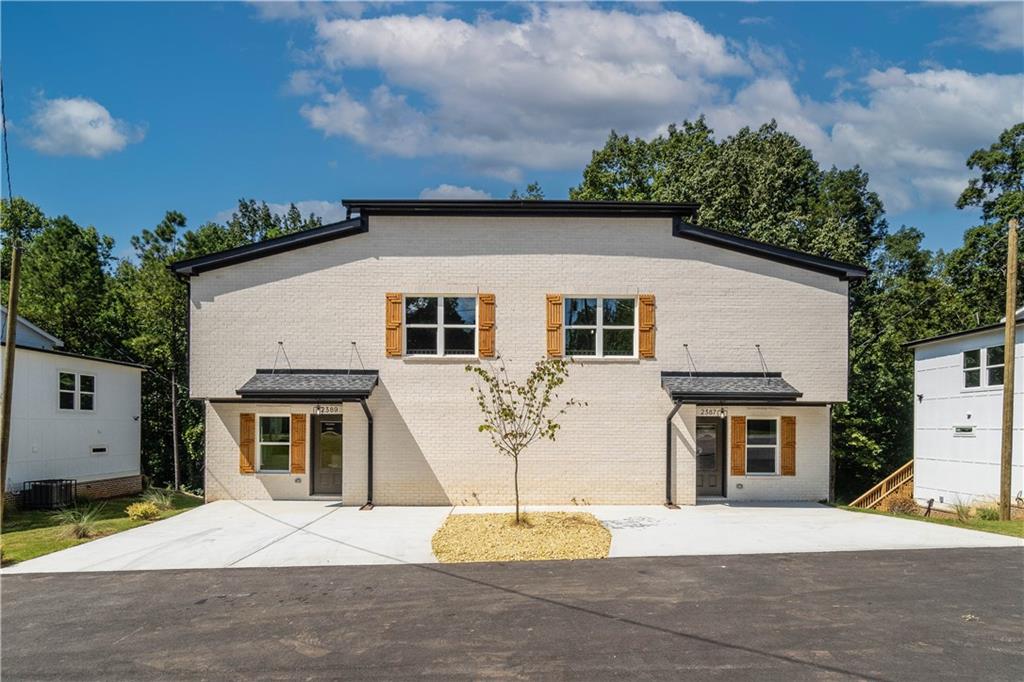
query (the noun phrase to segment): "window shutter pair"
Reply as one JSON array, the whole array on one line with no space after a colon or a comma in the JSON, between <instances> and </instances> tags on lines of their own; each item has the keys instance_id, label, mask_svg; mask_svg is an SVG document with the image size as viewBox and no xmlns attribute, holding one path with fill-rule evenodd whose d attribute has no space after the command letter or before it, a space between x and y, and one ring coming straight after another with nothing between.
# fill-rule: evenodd
<instances>
[{"instance_id":1,"label":"window shutter pair","mask_svg":"<svg viewBox=\"0 0 1024 682\"><path fill-rule=\"evenodd\" d=\"M646 359L655 358L655 296L651 294L641 294L638 298L638 325L639 329L638 348L638 357ZM547 352L550 357L561 357L563 353L563 296L559 294L547 294Z\"/></svg>"},{"instance_id":2,"label":"window shutter pair","mask_svg":"<svg viewBox=\"0 0 1024 682\"><path fill-rule=\"evenodd\" d=\"M254 413L241 413L239 427L239 441L240 451L239 472L243 474L251 474L256 472L256 418ZM307 419L306 414L290 414L290 439L291 443L290 454L290 474L305 474Z\"/></svg>"},{"instance_id":3,"label":"window shutter pair","mask_svg":"<svg viewBox=\"0 0 1024 682\"><path fill-rule=\"evenodd\" d=\"M495 294L478 294L477 298L478 302L478 356L482 358L495 358ZM403 294L399 293L386 293L386 312L385 351L387 357L401 357L403 348L402 313Z\"/></svg>"},{"instance_id":4,"label":"window shutter pair","mask_svg":"<svg viewBox=\"0 0 1024 682\"><path fill-rule=\"evenodd\" d=\"M780 420L780 473L784 476L796 476L796 416L783 416ZM734 415L731 419L730 430L730 475L735 476L744 476L746 472L746 417Z\"/></svg>"}]
</instances>

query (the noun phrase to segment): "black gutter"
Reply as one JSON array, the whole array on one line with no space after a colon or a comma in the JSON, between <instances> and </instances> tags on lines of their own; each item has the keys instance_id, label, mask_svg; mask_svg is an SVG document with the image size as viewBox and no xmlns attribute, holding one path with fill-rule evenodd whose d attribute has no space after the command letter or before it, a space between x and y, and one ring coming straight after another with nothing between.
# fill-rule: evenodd
<instances>
[{"instance_id":1,"label":"black gutter","mask_svg":"<svg viewBox=\"0 0 1024 682\"><path fill-rule=\"evenodd\" d=\"M373 417L367 404L366 399L361 399L360 402L368 423L367 442L367 452L368 456L367 465L367 502L359 510L371 510L374 508L373 497L373 436L374 426Z\"/></svg>"},{"instance_id":2,"label":"black gutter","mask_svg":"<svg viewBox=\"0 0 1024 682\"><path fill-rule=\"evenodd\" d=\"M1005 328L1006 322L998 322L961 331L948 333L931 337L913 340L901 345L905 348L911 348L933 342L956 338L969 335L997 330ZM1024 316L1018 316L1016 320L1021 321Z\"/></svg>"},{"instance_id":3,"label":"black gutter","mask_svg":"<svg viewBox=\"0 0 1024 682\"><path fill-rule=\"evenodd\" d=\"M781 402L796 402L797 398L802 397L802 393L714 393L698 393L670 392L670 397L674 400L681 400L692 403L705 402L716 404L721 401L737 404L747 404L753 402L764 402L768 401Z\"/></svg>"},{"instance_id":4,"label":"black gutter","mask_svg":"<svg viewBox=\"0 0 1024 682\"><path fill-rule=\"evenodd\" d=\"M244 262L295 249L368 232L367 219L359 217L338 222L214 253L175 262L168 265L169 269L180 278L191 277L208 270Z\"/></svg>"},{"instance_id":5,"label":"black gutter","mask_svg":"<svg viewBox=\"0 0 1024 682\"><path fill-rule=\"evenodd\" d=\"M666 422L666 499L665 506L670 509L679 509L679 506L673 503L672 498L672 421L679 410L683 405L683 401L676 401L673 408L667 417Z\"/></svg>"},{"instance_id":6,"label":"black gutter","mask_svg":"<svg viewBox=\"0 0 1024 682\"><path fill-rule=\"evenodd\" d=\"M859 266L782 247L777 246L695 225L678 216L673 221L673 236L685 238L723 248L838 277L841 280L859 280L867 277L867 270Z\"/></svg>"},{"instance_id":7,"label":"black gutter","mask_svg":"<svg viewBox=\"0 0 1024 682\"><path fill-rule=\"evenodd\" d=\"M16 342L14 347L19 350L25 350L90 361L136 368L143 370L149 370L149 366L143 364L84 355L66 351L51 349L44 349L20 344ZM7 346L6 341L0 341L0 347Z\"/></svg>"},{"instance_id":8,"label":"black gutter","mask_svg":"<svg viewBox=\"0 0 1024 682\"><path fill-rule=\"evenodd\" d=\"M646 217L675 218L683 215L694 219L699 205L691 203L601 201L537 200L400 200L352 199L341 202L349 211L360 215L403 216L427 215L442 216L539 216L544 217L565 216L588 217Z\"/></svg>"},{"instance_id":9,"label":"black gutter","mask_svg":"<svg viewBox=\"0 0 1024 682\"><path fill-rule=\"evenodd\" d=\"M315 390L307 391L273 392L244 392L236 391L242 400L248 402L273 401L318 402L354 402L364 400L369 397L370 393L365 391L343 391L327 392Z\"/></svg>"}]
</instances>

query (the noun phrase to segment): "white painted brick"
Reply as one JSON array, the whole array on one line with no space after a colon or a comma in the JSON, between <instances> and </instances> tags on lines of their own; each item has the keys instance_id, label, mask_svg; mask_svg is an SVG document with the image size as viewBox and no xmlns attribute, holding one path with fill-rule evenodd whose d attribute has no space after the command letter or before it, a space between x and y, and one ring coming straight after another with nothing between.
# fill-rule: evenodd
<instances>
[{"instance_id":1,"label":"white painted brick","mask_svg":"<svg viewBox=\"0 0 1024 682\"><path fill-rule=\"evenodd\" d=\"M351 340L360 351L352 366L380 370L381 382L369 402L375 418L375 501L382 504L508 503L511 495L511 463L493 452L485 435L478 434L479 413L469 390L473 379L462 369L466 361L384 358L384 293L495 293L497 347L513 373L523 375L545 352L545 294L657 295L657 359L588 362L574 368L562 394L590 402L564 416L557 442L536 444L522 457L521 486L526 502L657 503L664 500L665 420L672 403L660 386L660 371L689 369L686 343L698 371L761 371L754 344L760 344L768 365L804 393L804 402L832 403L846 400L847 286L836 278L673 237L669 220L373 217L369 233L203 273L192 280L192 397L230 399L256 368L272 367L280 339L294 368L344 368L350 366ZM307 496L309 482L289 475L238 475L238 404L214 403L207 407L208 494L211 499ZM781 408L775 414L798 414L798 476L745 481L742 491L730 483L729 496L747 499L819 499L828 493L828 407ZM365 497L365 419L358 405L345 405L344 503L361 504ZM677 417L674 485L679 503L694 503L693 408L688 406ZM266 411L308 411L308 407L267 406Z\"/></svg>"}]
</instances>

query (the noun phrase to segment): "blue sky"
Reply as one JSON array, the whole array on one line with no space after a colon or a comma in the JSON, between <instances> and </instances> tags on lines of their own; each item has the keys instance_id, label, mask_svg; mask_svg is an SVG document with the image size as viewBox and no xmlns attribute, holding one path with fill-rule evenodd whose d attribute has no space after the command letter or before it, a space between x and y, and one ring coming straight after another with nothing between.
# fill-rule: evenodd
<instances>
[{"instance_id":1,"label":"blue sky","mask_svg":"<svg viewBox=\"0 0 1024 682\"><path fill-rule=\"evenodd\" d=\"M64 213L115 237L124 255L131 234L157 223L168 209L184 211L191 226L223 216L242 197L302 206L334 218L345 197L507 196L512 188L538 179L550 198L563 198L610 129L649 137L674 122L704 114L720 137L773 118L809 146L823 166L862 164L887 206L891 225L914 224L924 230L931 248L952 248L978 216L952 207L968 173L963 161L971 150L992 143L1001 130L1024 119L1024 17L1018 4L775 3L541 4L39 3L2 3L2 51L14 191L54 214Z\"/></svg>"}]
</instances>

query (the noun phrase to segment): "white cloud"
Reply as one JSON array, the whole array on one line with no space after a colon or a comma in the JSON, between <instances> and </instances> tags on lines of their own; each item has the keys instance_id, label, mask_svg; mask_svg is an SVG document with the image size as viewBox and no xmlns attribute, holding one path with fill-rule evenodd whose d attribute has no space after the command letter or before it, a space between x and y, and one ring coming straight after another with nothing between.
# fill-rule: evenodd
<instances>
[{"instance_id":1,"label":"white cloud","mask_svg":"<svg viewBox=\"0 0 1024 682\"><path fill-rule=\"evenodd\" d=\"M773 119L813 150L823 166L860 164L872 177L891 210L949 204L968 173L963 162L973 149L990 144L1003 129L1024 118L1023 76L970 73L933 64L910 71L882 66L880 56L855 50L843 66L830 68L825 77L837 80L833 95L815 100L794 89L793 67L781 47L750 41L743 43L712 33L684 14L653 6L640 13L581 4L529 6L520 20L496 19L482 12L473 21L434 15L395 14L367 18L313 16L316 62L293 76L292 88L308 93L300 111L313 129L357 142L371 152L408 158L451 156L476 172L520 183L526 169L581 169L611 131L651 137L671 123L705 114L720 137ZM348 70L376 72L380 83L365 92L343 78Z\"/></svg>"},{"instance_id":2,"label":"white cloud","mask_svg":"<svg viewBox=\"0 0 1024 682\"><path fill-rule=\"evenodd\" d=\"M747 16L740 19L739 22L742 25L767 25L773 23L773 17L767 16Z\"/></svg>"},{"instance_id":3,"label":"white cloud","mask_svg":"<svg viewBox=\"0 0 1024 682\"><path fill-rule=\"evenodd\" d=\"M31 128L30 145L41 153L53 155L85 156L96 158L124 149L129 143L141 141L145 133L144 128L112 117L107 109L92 99L78 97L70 98L41 99L36 105L30 120Z\"/></svg>"},{"instance_id":4,"label":"white cloud","mask_svg":"<svg viewBox=\"0 0 1024 682\"><path fill-rule=\"evenodd\" d=\"M331 223L346 220L346 209L341 203L322 200L305 200L294 202L296 206L303 216L314 214L320 218L325 225ZM277 203L267 202L269 209L275 214L283 216L289 211L290 203ZM214 216L213 221L223 223L230 219L237 208L231 208L219 212Z\"/></svg>"},{"instance_id":5,"label":"white cloud","mask_svg":"<svg viewBox=\"0 0 1024 682\"><path fill-rule=\"evenodd\" d=\"M492 197L488 192L467 186L457 186L449 184L441 184L436 187L423 189L418 197L421 199L488 199Z\"/></svg>"},{"instance_id":6,"label":"white cloud","mask_svg":"<svg viewBox=\"0 0 1024 682\"><path fill-rule=\"evenodd\" d=\"M986 5L976 16L977 27L972 33L977 44L991 50L1024 50L1024 4L1017 2L999 2Z\"/></svg>"}]
</instances>

